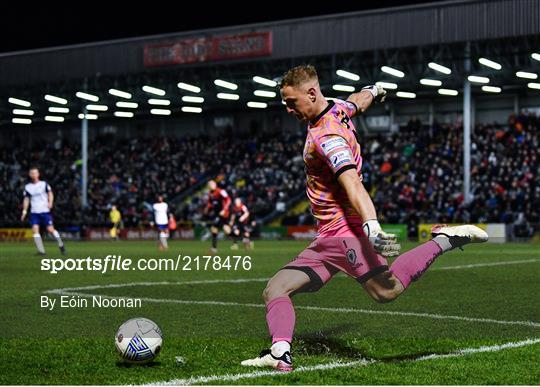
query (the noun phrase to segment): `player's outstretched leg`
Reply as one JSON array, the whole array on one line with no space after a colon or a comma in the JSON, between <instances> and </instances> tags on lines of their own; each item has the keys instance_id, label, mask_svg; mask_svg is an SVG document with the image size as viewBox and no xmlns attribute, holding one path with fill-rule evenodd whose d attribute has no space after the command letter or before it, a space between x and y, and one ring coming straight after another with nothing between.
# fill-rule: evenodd
<instances>
[{"instance_id":1,"label":"player's outstretched leg","mask_svg":"<svg viewBox=\"0 0 540 387\"><path fill-rule=\"evenodd\" d=\"M407 289L413 281L419 279L435 260L439 256L446 252L456 248L460 248L469 243L480 243L485 242L489 239L487 233L474 225L466 225L450 227L445 225L439 225L432 228L432 235L433 239L399 256L390 267L390 270L379 274L366 281L363 285L368 294L378 302L384 303L392 301Z\"/></svg>"},{"instance_id":2,"label":"player's outstretched leg","mask_svg":"<svg viewBox=\"0 0 540 387\"><path fill-rule=\"evenodd\" d=\"M289 296L292 292L301 288L310 282L308 275L301 271L295 270L285 269L278 272L268 283L266 288L263 293L263 298L265 299L267 312L266 317L270 334L272 338L272 348L262 351L258 357L240 362L243 366L271 367L284 372L292 371L291 343L295 324L295 314L292 302Z\"/></svg>"},{"instance_id":3,"label":"player's outstretched leg","mask_svg":"<svg viewBox=\"0 0 540 387\"><path fill-rule=\"evenodd\" d=\"M37 255L45 255L45 251L42 239L39 230L39 226L37 225L33 225L32 228L34 242L38 251Z\"/></svg>"},{"instance_id":4,"label":"player's outstretched leg","mask_svg":"<svg viewBox=\"0 0 540 387\"><path fill-rule=\"evenodd\" d=\"M488 241L488 234L477 226L471 225L464 225L451 227L444 225L434 226L431 232L433 239L399 256L390 267L390 271L398 278L406 289L411 282L417 280L428 268L437 257L446 252L456 248L460 248L469 243L480 243Z\"/></svg>"},{"instance_id":5,"label":"player's outstretched leg","mask_svg":"<svg viewBox=\"0 0 540 387\"><path fill-rule=\"evenodd\" d=\"M52 226L48 226L47 229L48 232L54 237L57 242L59 249L62 254L65 254L65 247L60 235L58 231Z\"/></svg>"}]
</instances>

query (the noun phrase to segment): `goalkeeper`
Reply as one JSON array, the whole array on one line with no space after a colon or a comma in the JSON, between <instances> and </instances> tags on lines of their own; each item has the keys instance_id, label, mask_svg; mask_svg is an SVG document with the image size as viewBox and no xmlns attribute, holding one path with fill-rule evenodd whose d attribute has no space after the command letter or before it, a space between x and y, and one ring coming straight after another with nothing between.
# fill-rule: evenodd
<instances>
[{"instance_id":1,"label":"goalkeeper","mask_svg":"<svg viewBox=\"0 0 540 387\"><path fill-rule=\"evenodd\" d=\"M291 296L299 292L315 292L340 271L355 279L375 301L384 303L394 300L414 281L420 277L437 257L443 253L471 242L484 242L489 238L484 231L473 225L466 225L453 227L439 226L432 229L433 239L399 256L400 247L394 235L385 233L380 227L372 200L363 185L361 172L362 162L358 135L351 119L355 115L363 113L373 102L384 102L386 91L377 86L368 86L359 92L350 95L347 101L339 100L327 101L321 92L315 68L311 66L298 66L288 71L281 80L280 89L288 113L308 124L306 141L303 154L307 180L307 194L313 214L317 221L317 236L309 246L271 278L263 294L266 304L266 318L273 345L257 357L241 362L246 366L268 366L284 371L292 370L291 345L295 323L295 315ZM385 258L398 256L390 267Z\"/></svg>"}]
</instances>

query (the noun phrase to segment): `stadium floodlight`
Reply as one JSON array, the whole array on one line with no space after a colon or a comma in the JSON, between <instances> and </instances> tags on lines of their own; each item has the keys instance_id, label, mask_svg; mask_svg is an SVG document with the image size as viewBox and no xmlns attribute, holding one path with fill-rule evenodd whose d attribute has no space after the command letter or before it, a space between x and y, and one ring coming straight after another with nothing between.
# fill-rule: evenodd
<instances>
[{"instance_id":1,"label":"stadium floodlight","mask_svg":"<svg viewBox=\"0 0 540 387\"><path fill-rule=\"evenodd\" d=\"M377 84L375 85L383 87L384 89L393 90L397 89L398 85L394 83L390 82L379 81L375 83Z\"/></svg>"},{"instance_id":2,"label":"stadium floodlight","mask_svg":"<svg viewBox=\"0 0 540 387\"><path fill-rule=\"evenodd\" d=\"M126 118L130 118L134 117L134 113L133 112L119 111L115 111L113 116Z\"/></svg>"},{"instance_id":3,"label":"stadium floodlight","mask_svg":"<svg viewBox=\"0 0 540 387\"><path fill-rule=\"evenodd\" d=\"M142 90L148 93L153 94L159 96L163 96L166 94L165 90L150 86L146 85L142 87Z\"/></svg>"},{"instance_id":4,"label":"stadium floodlight","mask_svg":"<svg viewBox=\"0 0 540 387\"><path fill-rule=\"evenodd\" d=\"M396 77L403 78L405 75L405 73L401 71L391 67L387 66L382 66L381 69L381 71Z\"/></svg>"},{"instance_id":5,"label":"stadium floodlight","mask_svg":"<svg viewBox=\"0 0 540 387\"><path fill-rule=\"evenodd\" d=\"M255 90L254 93L254 95L261 97L272 98L276 97L276 92L272 91L260 90Z\"/></svg>"},{"instance_id":6,"label":"stadium floodlight","mask_svg":"<svg viewBox=\"0 0 540 387\"><path fill-rule=\"evenodd\" d=\"M179 82L177 85L178 88L195 93L199 93L201 92L201 88L193 85L182 82Z\"/></svg>"},{"instance_id":7,"label":"stadium floodlight","mask_svg":"<svg viewBox=\"0 0 540 387\"><path fill-rule=\"evenodd\" d=\"M84 114L80 113L79 115L78 113L78 118L82 120L82 119L86 118L88 120L95 120L99 117L98 116L97 114Z\"/></svg>"},{"instance_id":8,"label":"stadium floodlight","mask_svg":"<svg viewBox=\"0 0 540 387\"><path fill-rule=\"evenodd\" d=\"M528 85L527 86L532 89L540 89L540 83L528 83Z\"/></svg>"},{"instance_id":9,"label":"stadium floodlight","mask_svg":"<svg viewBox=\"0 0 540 387\"><path fill-rule=\"evenodd\" d=\"M247 101L247 106L251 108L259 108L259 109L263 108L267 108L267 103L263 102L249 101L248 103Z\"/></svg>"},{"instance_id":10,"label":"stadium floodlight","mask_svg":"<svg viewBox=\"0 0 540 387\"><path fill-rule=\"evenodd\" d=\"M434 70L442 73L447 75L450 74L451 74L451 69L447 67L434 62L430 62L429 64L428 62L428 67Z\"/></svg>"},{"instance_id":11,"label":"stadium floodlight","mask_svg":"<svg viewBox=\"0 0 540 387\"><path fill-rule=\"evenodd\" d=\"M484 85L483 87L482 85L482 90L486 92L495 93L500 93L502 89L499 87L494 86L490 86Z\"/></svg>"},{"instance_id":12,"label":"stadium floodlight","mask_svg":"<svg viewBox=\"0 0 540 387\"><path fill-rule=\"evenodd\" d=\"M222 93L218 93L217 96L218 99L233 100L237 100L239 99L239 95L238 94Z\"/></svg>"},{"instance_id":13,"label":"stadium floodlight","mask_svg":"<svg viewBox=\"0 0 540 387\"><path fill-rule=\"evenodd\" d=\"M356 81L360 80L360 76L356 74L345 70L339 69L337 71L336 69L336 74L341 77L354 81Z\"/></svg>"},{"instance_id":14,"label":"stadium floodlight","mask_svg":"<svg viewBox=\"0 0 540 387\"><path fill-rule=\"evenodd\" d=\"M171 115L171 110L165 109L151 109L150 113L154 115Z\"/></svg>"},{"instance_id":15,"label":"stadium floodlight","mask_svg":"<svg viewBox=\"0 0 540 387\"><path fill-rule=\"evenodd\" d=\"M28 101L12 97L11 96L8 100L9 103L20 106L26 107L30 107L31 105L32 104Z\"/></svg>"},{"instance_id":16,"label":"stadium floodlight","mask_svg":"<svg viewBox=\"0 0 540 387\"><path fill-rule=\"evenodd\" d=\"M12 113L15 115L33 116L34 115L34 111L33 110L23 109L13 109Z\"/></svg>"},{"instance_id":17,"label":"stadium floodlight","mask_svg":"<svg viewBox=\"0 0 540 387\"><path fill-rule=\"evenodd\" d=\"M32 120L27 118L12 118L12 123L17 124L25 124L27 125L32 123Z\"/></svg>"},{"instance_id":18,"label":"stadium floodlight","mask_svg":"<svg viewBox=\"0 0 540 387\"><path fill-rule=\"evenodd\" d=\"M236 90L238 89L238 85L231 82L228 82L220 79L216 79L214 82L215 85L221 87L226 88L232 90Z\"/></svg>"},{"instance_id":19,"label":"stadium floodlight","mask_svg":"<svg viewBox=\"0 0 540 387\"><path fill-rule=\"evenodd\" d=\"M116 103L116 107L123 108L138 108L138 103L134 102L130 102L120 101Z\"/></svg>"},{"instance_id":20,"label":"stadium floodlight","mask_svg":"<svg viewBox=\"0 0 540 387\"><path fill-rule=\"evenodd\" d=\"M337 84L336 84L332 86L333 90L347 92L353 92L355 91L355 87L353 86Z\"/></svg>"},{"instance_id":21,"label":"stadium floodlight","mask_svg":"<svg viewBox=\"0 0 540 387\"><path fill-rule=\"evenodd\" d=\"M535 61L540 61L540 53L532 53L531 55L532 59L537 60Z\"/></svg>"},{"instance_id":22,"label":"stadium floodlight","mask_svg":"<svg viewBox=\"0 0 540 387\"><path fill-rule=\"evenodd\" d=\"M277 86L277 82L274 81L263 77L257 76L255 76L251 79L255 82L266 86L272 87L276 87Z\"/></svg>"},{"instance_id":23,"label":"stadium floodlight","mask_svg":"<svg viewBox=\"0 0 540 387\"><path fill-rule=\"evenodd\" d=\"M471 75L470 74L467 78L470 82L477 83L489 83L489 78L481 76Z\"/></svg>"},{"instance_id":24,"label":"stadium floodlight","mask_svg":"<svg viewBox=\"0 0 540 387\"><path fill-rule=\"evenodd\" d=\"M94 95L79 91L79 92L76 93L76 96L81 99L87 100L93 102L98 102L100 98Z\"/></svg>"},{"instance_id":25,"label":"stadium floodlight","mask_svg":"<svg viewBox=\"0 0 540 387\"><path fill-rule=\"evenodd\" d=\"M521 78L530 79L537 79L538 77L539 76L535 73L528 72L522 71L518 71L517 73L516 71L516 76Z\"/></svg>"},{"instance_id":26,"label":"stadium floodlight","mask_svg":"<svg viewBox=\"0 0 540 387\"><path fill-rule=\"evenodd\" d=\"M453 89L449 89L441 88L442 89L438 89L438 93L442 95L452 96L456 96L458 95L458 91Z\"/></svg>"},{"instance_id":27,"label":"stadium floodlight","mask_svg":"<svg viewBox=\"0 0 540 387\"><path fill-rule=\"evenodd\" d=\"M502 65L498 63L493 61L482 57L478 59L478 62L483 65L491 68L496 70L500 70L502 69Z\"/></svg>"},{"instance_id":28,"label":"stadium floodlight","mask_svg":"<svg viewBox=\"0 0 540 387\"><path fill-rule=\"evenodd\" d=\"M45 121L54 122L64 122L65 118L62 116L50 116L48 115L44 117Z\"/></svg>"},{"instance_id":29,"label":"stadium floodlight","mask_svg":"<svg viewBox=\"0 0 540 387\"><path fill-rule=\"evenodd\" d=\"M100 105L90 104L85 106L88 111L107 111L108 109L109 108L105 105Z\"/></svg>"},{"instance_id":30,"label":"stadium floodlight","mask_svg":"<svg viewBox=\"0 0 540 387\"><path fill-rule=\"evenodd\" d=\"M416 98L416 94L412 92L410 92L398 91L396 94L397 97L403 98L407 98L411 99Z\"/></svg>"},{"instance_id":31,"label":"stadium floodlight","mask_svg":"<svg viewBox=\"0 0 540 387\"><path fill-rule=\"evenodd\" d=\"M169 101L171 100L163 99L149 99L148 102L151 106L152 105L169 106L171 102Z\"/></svg>"},{"instance_id":32,"label":"stadium floodlight","mask_svg":"<svg viewBox=\"0 0 540 387\"><path fill-rule=\"evenodd\" d=\"M183 96L182 99L182 101L186 102L195 103L202 103L204 102L204 98L203 97L191 96Z\"/></svg>"},{"instance_id":33,"label":"stadium floodlight","mask_svg":"<svg viewBox=\"0 0 540 387\"><path fill-rule=\"evenodd\" d=\"M436 86L438 87L442 85L442 81L433 79L423 78L425 79L420 79L420 84L428 86Z\"/></svg>"},{"instance_id":34,"label":"stadium floodlight","mask_svg":"<svg viewBox=\"0 0 540 387\"><path fill-rule=\"evenodd\" d=\"M181 109L182 112L193 113L202 113L202 108L199 107L183 106Z\"/></svg>"},{"instance_id":35,"label":"stadium floodlight","mask_svg":"<svg viewBox=\"0 0 540 387\"><path fill-rule=\"evenodd\" d=\"M130 99L132 98L132 94L127 92L112 88L108 90L109 94L116 96L121 98Z\"/></svg>"},{"instance_id":36,"label":"stadium floodlight","mask_svg":"<svg viewBox=\"0 0 540 387\"><path fill-rule=\"evenodd\" d=\"M54 113L69 113L69 108L63 107L49 107L48 110L49 112Z\"/></svg>"},{"instance_id":37,"label":"stadium floodlight","mask_svg":"<svg viewBox=\"0 0 540 387\"><path fill-rule=\"evenodd\" d=\"M66 99L52 95L47 94L47 95L44 96L44 99L50 102L60 104L65 105L68 103L67 99Z\"/></svg>"}]
</instances>

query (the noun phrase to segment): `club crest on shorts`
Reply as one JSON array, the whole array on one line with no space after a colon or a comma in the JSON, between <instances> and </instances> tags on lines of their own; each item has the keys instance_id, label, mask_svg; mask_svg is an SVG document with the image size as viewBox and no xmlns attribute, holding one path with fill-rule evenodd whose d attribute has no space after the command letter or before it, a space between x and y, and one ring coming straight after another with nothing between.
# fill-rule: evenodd
<instances>
[{"instance_id":1,"label":"club crest on shorts","mask_svg":"<svg viewBox=\"0 0 540 387\"><path fill-rule=\"evenodd\" d=\"M356 253L354 249L348 249L346 253L347 260L350 264L354 264L356 261L357 257Z\"/></svg>"}]
</instances>

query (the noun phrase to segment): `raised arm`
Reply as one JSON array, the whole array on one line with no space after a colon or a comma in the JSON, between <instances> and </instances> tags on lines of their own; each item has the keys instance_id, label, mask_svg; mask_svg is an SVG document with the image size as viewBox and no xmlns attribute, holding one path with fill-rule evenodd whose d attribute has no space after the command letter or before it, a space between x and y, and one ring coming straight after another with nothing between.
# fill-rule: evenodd
<instances>
[{"instance_id":1,"label":"raised arm","mask_svg":"<svg viewBox=\"0 0 540 387\"><path fill-rule=\"evenodd\" d=\"M383 102L386 96L386 92L381 86L373 85L365 86L360 92L351 94L347 99L347 101L352 102L356 106L356 110L355 114L360 114L364 112L373 103L378 103Z\"/></svg>"}]
</instances>

